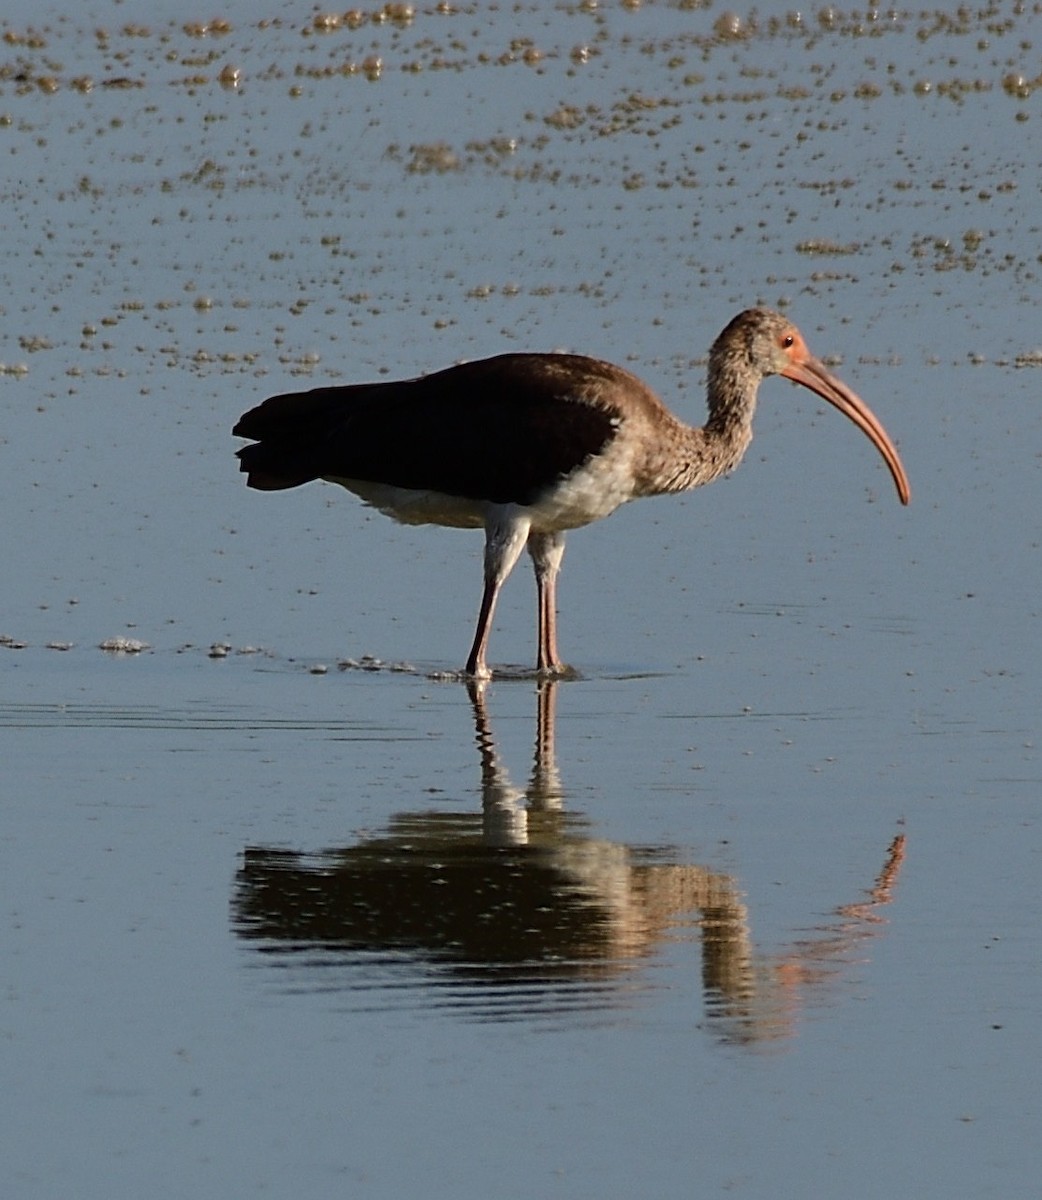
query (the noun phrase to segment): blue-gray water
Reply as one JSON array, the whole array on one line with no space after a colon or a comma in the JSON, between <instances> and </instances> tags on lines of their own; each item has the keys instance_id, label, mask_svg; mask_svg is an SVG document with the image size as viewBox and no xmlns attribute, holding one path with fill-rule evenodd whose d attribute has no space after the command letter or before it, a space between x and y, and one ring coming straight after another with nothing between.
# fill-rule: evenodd
<instances>
[{"instance_id":1,"label":"blue-gray water","mask_svg":"<svg viewBox=\"0 0 1042 1200\"><path fill-rule=\"evenodd\" d=\"M1039 858L1040 505L1038 60L1042 18L1016 8L864 18L833 9L728 22L718 7L586 5L374 15L321 32L313 10L224 5L228 29L174 5L16 3L0 19L0 341L2 994L0 1052L8 1100L0 1133L7 1191L25 1197L296 1195L629 1197L635 1195L1030 1197L1038 1191ZM495 681L480 700L431 677L463 662L480 593L480 537L397 527L328 486L264 497L242 487L228 430L238 414L275 390L421 371L504 349L575 349L624 362L690 420L702 420L705 349L730 315L755 301L784 306L898 440L914 491L906 511L868 441L801 389L765 383L752 451L734 478L682 499L642 503L571 537L561 585L561 650L583 675L541 696L530 678ZM493 663L528 664L534 651L534 589L523 565L504 594L490 653ZM148 645L133 655L98 648L120 637Z\"/></svg>"}]
</instances>

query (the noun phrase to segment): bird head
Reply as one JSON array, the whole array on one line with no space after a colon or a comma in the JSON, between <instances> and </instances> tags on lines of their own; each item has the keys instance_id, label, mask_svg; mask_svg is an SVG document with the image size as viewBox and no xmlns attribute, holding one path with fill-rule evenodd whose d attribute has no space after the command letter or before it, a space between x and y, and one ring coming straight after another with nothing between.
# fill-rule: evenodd
<instances>
[{"instance_id":1,"label":"bird head","mask_svg":"<svg viewBox=\"0 0 1042 1200\"><path fill-rule=\"evenodd\" d=\"M718 337L711 350L709 367L711 412L729 410L751 421L757 386L768 375L781 375L811 390L854 422L879 450L893 478L902 504L908 504L910 497L910 485L898 453L881 423L860 397L812 354L798 328L783 315L769 309L755 308L738 314Z\"/></svg>"}]
</instances>

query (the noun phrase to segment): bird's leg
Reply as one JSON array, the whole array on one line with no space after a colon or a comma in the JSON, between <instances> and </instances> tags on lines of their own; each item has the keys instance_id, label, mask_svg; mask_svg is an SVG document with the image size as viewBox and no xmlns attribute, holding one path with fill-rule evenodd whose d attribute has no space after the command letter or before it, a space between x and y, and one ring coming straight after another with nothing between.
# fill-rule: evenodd
<instances>
[{"instance_id":1,"label":"bird's leg","mask_svg":"<svg viewBox=\"0 0 1042 1200\"><path fill-rule=\"evenodd\" d=\"M490 517L486 523L486 540L484 558L484 589L473 643L465 668L466 674L477 679L488 679L492 675L485 659L496 603L500 589L516 563L528 537L530 525L528 518L514 515L497 518Z\"/></svg>"},{"instance_id":2,"label":"bird's leg","mask_svg":"<svg viewBox=\"0 0 1042 1200\"><path fill-rule=\"evenodd\" d=\"M500 585L500 581L486 577L484 589L473 644L465 666L465 674L476 679L488 680L492 675L486 663L486 652L491 628L491 624Z\"/></svg>"},{"instance_id":3,"label":"bird's leg","mask_svg":"<svg viewBox=\"0 0 1042 1200\"><path fill-rule=\"evenodd\" d=\"M565 536L563 532L531 532L528 539L528 549L534 565L538 596L538 651L537 666L541 674L562 674L566 669L559 657L556 634L556 585L565 547Z\"/></svg>"}]
</instances>

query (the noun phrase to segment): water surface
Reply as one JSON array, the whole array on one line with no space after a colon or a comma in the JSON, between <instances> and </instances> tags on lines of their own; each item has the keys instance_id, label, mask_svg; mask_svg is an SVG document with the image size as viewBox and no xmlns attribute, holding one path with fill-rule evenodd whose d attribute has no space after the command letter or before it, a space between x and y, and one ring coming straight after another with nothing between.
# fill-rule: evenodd
<instances>
[{"instance_id":1,"label":"water surface","mask_svg":"<svg viewBox=\"0 0 1042 1200\"><path fill-rule=\"evenodd\" d=\"M1039 932L1040 451L1038 292L1037 15L1011 6L949 13L745 12L650 4L365 10L357 21L232 2L215 21L170 5L7 6L0 49L0 139L5 236L0 255L0 547L6 567L0 616L4 1066L10 1100L0 1136L12 1194L488 1196L797 1195L1033 1196L1037 1191ZM542 691L524 671L534 651L533 587L521 567L505 592L491 651L509 669L480 696L444 678L462 663L479 594L480 538L397 527L326 486L263 497L241 487L228 430L241 412L276 390L423 371L503 349L574 349L623 362L699 422L707 345L734 312L755 302L781 306L880 416L900 446L914 489L906 511L868 443L801 389L765 383L752 451L734 478L682 499L636 505L571 538L561 586L561 647L581 677Z\"/></svg>"}]
</instances>

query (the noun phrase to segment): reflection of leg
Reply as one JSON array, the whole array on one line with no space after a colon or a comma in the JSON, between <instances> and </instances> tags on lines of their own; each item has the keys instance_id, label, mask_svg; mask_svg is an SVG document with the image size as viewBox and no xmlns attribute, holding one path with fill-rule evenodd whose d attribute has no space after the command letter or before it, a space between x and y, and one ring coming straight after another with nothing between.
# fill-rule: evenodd
<instances>
[{"instance_id":1,"label":"reflection of leg","mask_svg":"<svg viewBox=\"0 0 1042 1200\"><path fill-rule=\"evenodd\" d=\"M556 583L565 547L564 533L532 533L528 537L528 548L534 564L538 596L538 651L537 664L539 671L551 674L559 673L564 669L559 657L556 633Z\"/></svg>"},{"instance_id":2,"label":"reflection of leg","mask_svg":"<svg viewBox=\"0 0 1042 1200\"><path fill-rule=\"evenodd\" d=\"M537 684L537 728L531 777L528 793L529 803L531 811L546 812L563 808L564 793L555 758L555 707L556 692L559 685L557 678L548 675Z\"/></svg>"}]
</instances>

